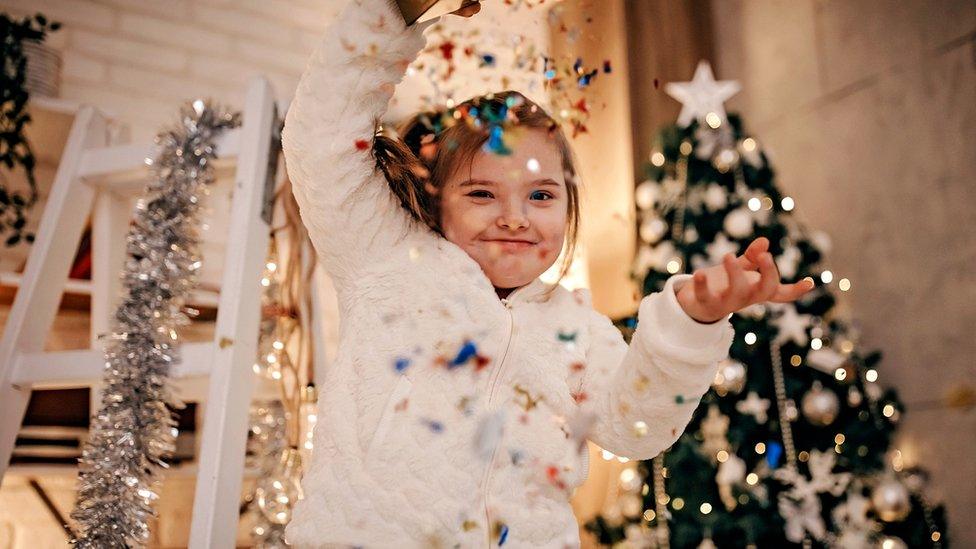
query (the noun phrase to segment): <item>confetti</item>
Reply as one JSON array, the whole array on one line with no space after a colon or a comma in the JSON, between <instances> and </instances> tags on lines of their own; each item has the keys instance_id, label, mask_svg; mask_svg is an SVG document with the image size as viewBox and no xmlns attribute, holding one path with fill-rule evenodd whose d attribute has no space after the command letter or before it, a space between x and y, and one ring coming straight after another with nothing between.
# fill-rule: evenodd
<instances>
[{"instance_id":1,"label":"confetti","mask_svg":"<svg viewBox=\"0 0 976 549\"><path fill-rule=\"evenodd\" d=\"M535 398L533 398L529 391L520 385L515 385L514 389L517 394L525 399L520 405L528 412L537 406L538 403L544 400L541 395Z\"/></svg>"},{"instance_id":2,"label":"confetti","mask_svg":"<svg viewBox=\"0 0 976 549\"><path fill-rule=\"evenodd\" d=\"M395 369L398 373L402 373L409 367L410 363L410 359L408 358L399 357L396 360L394 365Z\"/></svg>"},{"instance_id":3,"label":"confetti","mask_svg":"<svg viewBox=\"0 0 976 549\"><path fill-rule=\"evenodd\" d=\"M444 426L441 422L424 418L421 418L420 421L428 426L429 429L435 433L439 434L443 432Z\"/></svg>"},{"instance_id":4,"label":"confetti","mask_svg":"<svg viewBox=\"0 0 976 549\"><path fill-rule=\"evenodd\" d=\"M493 456L503 436L506 416L505 409L500 409L492 413L484 416L480 421L475 432L473 448L476 455L483 461L489 461Z\"/></svg>"},{"instance_id":5,"label":"confetti","mask_svg":"<svg viewBox=\"0 0 976 549\"><path fill-rule=\"evenodd\" d=\"M781 443L777 441L771 440L767 442L766 461L770 468L777 468L779 465L779 461L783 454L783 447Z\"/></svg>"},{"instance_id":6,"label":"confetti","mask_svg":"<svg viewBox=\"0 0 976 549\"><path fill-rule=\"evenodd\" d=\"M466 340L459 352L451 362L450 367L451 369L464 365L468 360L477 355L477 350L474 342L470 340Z\"/></svg>"},{"instance_id":7,"label":"confetti","mask_svg":"<svg viewBox=\"0 0 976 549\"><path fill-rule=\"evenodd\" d=\"M561 479L560 470L554 465L549 465L546 469L547 479L548 477L549 482L561 490L565 490L566 486L565 482Z\"/></svg>"},{"instance_id":8,"label":"confetti","mask_svg":"<svg viewBox=\"0 0 976 549\"><path fill-rule=\"evenodd\" d=\"M524 454L520 450L510 449L509 452L510 459L513 466L520 466L524 458Z\"/></svg>"},{"instance_id":9,"label":"confetti","mask_svg":"<svg viewBox=\"0 0 976 549\"><path fill-rule=\"evenodd\" d=\"M357 139L355 142L355 146L358 151L365 151L369 149L370 145L369 141L362 139Z\"/></svg>"},{"instance_id":10,"label":"confetti","mask_svg":"<svg viewBox=\"0 0 976 549\"><path fill-rule=\"evenodd\" d=\"M506 542L509 532L509 528L505 523L496 522L495 527L495 534L499 539L498 543L500 547L502 545Z\"/></svg>"}]
</instances>

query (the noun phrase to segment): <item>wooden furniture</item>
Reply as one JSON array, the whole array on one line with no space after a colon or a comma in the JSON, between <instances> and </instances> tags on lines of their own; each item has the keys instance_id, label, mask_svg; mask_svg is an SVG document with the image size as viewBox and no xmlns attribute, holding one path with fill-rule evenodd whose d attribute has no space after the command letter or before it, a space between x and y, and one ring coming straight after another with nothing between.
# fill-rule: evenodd
<instances>
[{"instance_id":1,"label":"wooden furniture","mask_svg":"<svg viewBox=\"0 0 976 549\"><path fill-rule=\"evenodd\" d=\"M142 190L146 174L145 158L153 151L149 145L108 145L106 115L91 107L82 107L74 118L24 271L17 279L18 290L0 342L0 482L6 469L32 388L97 385L102 376L104 359L101 349L94 347L96 335L111 331L110 318L121 290L119 275L125 255L125 239L131 214L131 197ZM274 179L270 177L269 154L277 121L271 85L260 76L250 83L244 107L242 127L224 134L219 141L217 171L234 169L234 190L223 274L217 304L215 335L211 342L182 344L182 362L173 368L173 379L197 380L206 375L208 383L191 385L199 392L206 391L205 407L189 546L194 548L233 547L237 529L250 401L255 385L252 367L256 354L260 313L261 277L267 252L269 228L262 215L270 200ZM65 288L71 261L90 214L92 218L92 235L91 326L93 349L44 352L44 344Z\"/></svg>"}]
</instances>

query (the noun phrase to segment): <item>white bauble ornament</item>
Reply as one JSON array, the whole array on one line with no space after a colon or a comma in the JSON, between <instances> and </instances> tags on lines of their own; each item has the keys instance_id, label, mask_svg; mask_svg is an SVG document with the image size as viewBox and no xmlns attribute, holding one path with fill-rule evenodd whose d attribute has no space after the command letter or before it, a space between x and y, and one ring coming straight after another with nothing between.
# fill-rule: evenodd
<instances>
[{"instance_id":1,"label":"white bauble ornament","mask_svg":"<svg viewBox=\"0 0 976 549\"><path fill-rule=\"evenodd\" d=\"M804 415L812 424L820 426L830 425L836 418L840 409L840 404L837 396L833 391L824 389L819 381L814 383L813 387L803 397L801 403L801 409Z\"/></svg>"},{"instance_id":2,"label":"white bauble ornament","mask_svg":"<svg viewBox=\"0 0 976 549\"><path fill-rule=\"evenodd\" d=\"M642 496L631 493L621 496L621 511L625 517L632 518L639 516L643 511Z\"/></svg>"},{"instance_id":3,"label":"white bauble ornament","mask_svg":"<svg viewBox=\"0 0 976 549\"><path fill-rule=\"evenodd\" d=\"M725 218L723 227L726 232L734 238L744 238L753 233L753 217L750 211L744 207L740 207L730 212Z\"/></svg>"},{"instance_id":4,"label":"white bauble ornament","mask_svg":"<svg viewBox=\"0 0 976 549\"><path fill-rule=\"evenodd\" d=\"M746 380L746 369L744 364L738 361L731 359L724 359L720 364L714 380L711 386L722 396L729 393L738 394L744 387Z\"/></svg>"},{"instance_id":5,"label":"white bauble ornament","mask_svg":"<svg viewBox=\"0 0 976 549\"><path fill-rule=\"evenodd\" d=\"M893 536L885 536L880 539L877 547L880 549L908 549L908 545L904 541L897 537Z\"/></svg>"},{"instance_id":6,"label":"white bauble ornament","mask_svg":"<svg viewBox=\"0 0 976 549\"><path fill-rule=\"evenodd\" d=\"M643 222L642 223L639 230L640 238L645 242L651 244L656 244L667 231L667 225L663 220L656 216L654 217L650 217Z\"/></svg>"},{"instance_id":7,"label":"white bauble ornament","mask_svg":"<svg viewBox=\"0 0 976 549\"><path fill-rule=\"evenodd\" d=\"M709 211L714 212L725 208L728 204L728 192L720 185L716 183L711 183L708 186L704 194L703 200L705 205Z\"/></svg>"},{"instance_id":8,"label":"white bauble ornament","mask_svg":"<svg viewBox=\"0 0 976 549\"><path fill-rule=\"evenodd\" d=\"M893 476L887 476L872 491L871 500L875 510L880 519L886 522L895 522L900 521L907 517L911 509L911 503L908 488Z\"/></svg>"},{"instance_id":9,"label":"white bauble ornament","mask_svg":"<svg viewBox=\"0 0 976 549\"><path fill-rule=\"evenodd\" d=\"M645 180L638 185L635 190L635 201L638 207L643 210L647 210L653 208L657 197L658 189L658 185L655 181L649 180Z\"/></svg>"}]
</instances>

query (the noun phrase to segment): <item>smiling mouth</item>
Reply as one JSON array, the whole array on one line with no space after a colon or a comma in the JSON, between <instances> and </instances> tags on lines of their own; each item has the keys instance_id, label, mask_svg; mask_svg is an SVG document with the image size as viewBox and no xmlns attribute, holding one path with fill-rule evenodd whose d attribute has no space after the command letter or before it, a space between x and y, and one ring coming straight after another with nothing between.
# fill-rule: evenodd
<instances>
[{"instance_id":1,"label":"smiling mouth","mask_svg":"<svg viewBox=\"0 0 976 549\"><path fill-rule=\"evenodd\" d=\"M536 244L528 241L514 240L485 240L486 242L497 245L502 249L508 251L518 251L527 249L532 247Z\"/></svg>"}]
</instances>

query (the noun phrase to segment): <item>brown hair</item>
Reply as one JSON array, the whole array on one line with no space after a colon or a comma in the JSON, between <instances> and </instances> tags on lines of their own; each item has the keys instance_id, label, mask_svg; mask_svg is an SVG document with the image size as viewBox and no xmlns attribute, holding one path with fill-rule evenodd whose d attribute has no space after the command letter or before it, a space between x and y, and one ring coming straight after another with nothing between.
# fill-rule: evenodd
<instances>
[{"instance_id":1,"label":"brown hair","mask_svg":"<svg viewBox=\"0 0 976 549\"><path fill-rule=\"evenodd\" d=\"M550 138L554 139L560 152L568 196L567 227L564 245L564 260L556 284L569 272L577 242L580 217L580 195L572 150L558 123L543 109L517 91L504 91L473 98L447 111L427 111L418 113L397 127L395 136L387 136L381 126L374 137L373 152L377 165L384 173L392 191L413 218L429 227L441 236L439 192L448 179L463 165L470 166L477 152L488 142L490 127L478 118L472 124L461 119L473 112L490 116L506 112L505 123L514 117L519 128L545 130Z\"/></svg>"}]
</instances>

